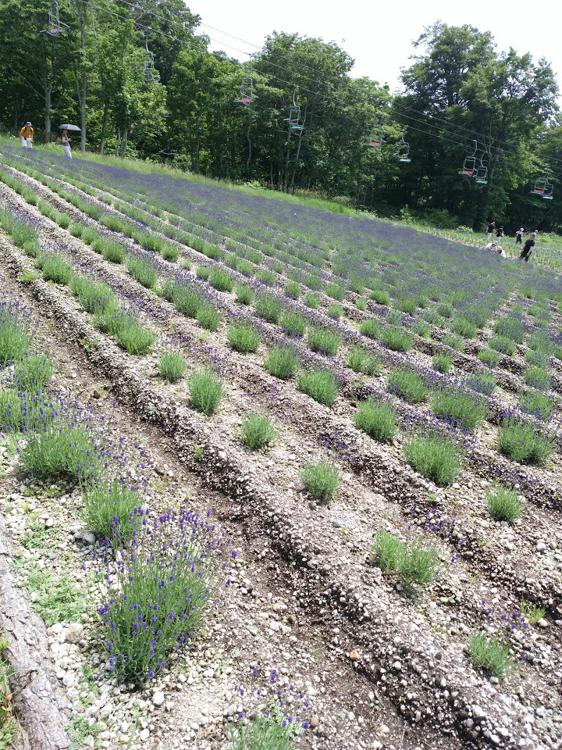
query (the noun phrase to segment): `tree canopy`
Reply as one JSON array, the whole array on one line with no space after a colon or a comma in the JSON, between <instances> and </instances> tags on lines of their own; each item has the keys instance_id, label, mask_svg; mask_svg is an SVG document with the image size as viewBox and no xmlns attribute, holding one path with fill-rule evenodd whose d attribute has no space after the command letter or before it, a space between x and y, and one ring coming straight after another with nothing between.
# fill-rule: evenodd
<instances>
[{"instance_id":1,"label":"tree canopy","mask_svg":"<svg viewBox=\"0 0 562 750\"><path fill-rule=\"evenodd\" d=\"M80 147L159 160L214 177L259 182L281 190L310 189L385 214L416 213L451 226L460 224L478 227L492 217L509 227L522 222L545 230L562 228L562 131L557 104L558 87L550 64L514 50L497 51L492 35L467 25L456 27L439 22L425 29L414 45L411 64L402 74L403 92L394 95L374 80L351 77L353 59L338 45L292 33L273 32L250 61L241 62L209 50L209 40L198 31L200 19L179 0L59 0L60 34L45 34L54 0L38 0L23 14L17 0L0 0L0 126L15 133L24 121L33 120L39 139L50 141L59 121L76 121L83 128ZM487 168L485 183L458 174L464 159L472 153ZM547 202L529 193L536 180L546 177L552 183L555 199ZM238 100L248 79L252 79L253 102L242 104ZM399 162L400 144L408 142L411 162ZM372 131L383 141L380 149L366 146Z\"/></svg>"}]
</instances>

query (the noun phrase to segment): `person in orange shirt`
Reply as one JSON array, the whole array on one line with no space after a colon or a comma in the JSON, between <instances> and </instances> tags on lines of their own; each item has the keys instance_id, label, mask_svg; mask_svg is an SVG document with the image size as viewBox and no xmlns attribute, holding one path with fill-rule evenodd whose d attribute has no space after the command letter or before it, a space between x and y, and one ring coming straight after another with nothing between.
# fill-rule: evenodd
<instances>
[{"instance_id":1,"label":"person in orange shirt","mask_svg":"<svg viewBox=\"0 0 562 750\"><path fill-rule=\"evenodd\" d=\"M32 148L33 143L34 131L32 123L28 121L25 125L21 128L19 133L21 146L24 148Z\"/></svg>"}]
</instances>

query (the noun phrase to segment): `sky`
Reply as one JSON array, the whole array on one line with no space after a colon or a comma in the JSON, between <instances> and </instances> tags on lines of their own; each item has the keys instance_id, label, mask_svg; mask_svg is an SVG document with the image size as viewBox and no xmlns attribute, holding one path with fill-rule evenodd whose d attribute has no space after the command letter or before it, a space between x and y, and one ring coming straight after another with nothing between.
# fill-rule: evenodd
<instances>
[{"instance_id":1,"label":"sky","mask_svg":"<svg viewBox=\"0 0 562 750\"><path fill-rule=\"evenodd\" d=\"M400 69L409 66L409 56L413 53L412 42L421 35L424 27L440 20L450 25L470 24L482 31L492 31L499 51L513 47L519 54L530 52L535 60L544 57L550 62L562 90L562 3L558 0L527 1L519 3L502 0L477 0L462 2L451 0L409 0L405 2L353 0L318 2L303 0L285 0L278 2L251 0L185 0L188 7L202 18L201 31L211 38L211 50L222 49L230 56L243 61L261 45L267 35L274 31L297 32L302 35L336 42L356 60L351 76L366 76L382 84L388 83L392 91L398 91L400 84Z\"/></svg>"}]
</instances>

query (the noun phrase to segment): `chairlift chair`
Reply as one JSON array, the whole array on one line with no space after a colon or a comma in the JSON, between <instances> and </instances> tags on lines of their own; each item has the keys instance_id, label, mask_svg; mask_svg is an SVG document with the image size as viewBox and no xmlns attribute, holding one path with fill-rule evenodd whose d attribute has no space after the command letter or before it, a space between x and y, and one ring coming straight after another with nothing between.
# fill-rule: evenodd
<instances>
[{"instance_id":1,"label":"chairlift chair","mask_svg":"<svg viewBox=\"0 0 562 750\"><path fill-rule=\"evenodd\" d=\"M375 126L373 127L370 134L368 139L365 144L366 145L371 148L381 148L384 142L384 133L382 127L382 122L380 122Z\"/></svg>"},{"instance_id":2,"label":"chairlift chair","mask_svg":"<svg viewBox=\"0 0 562 750\"><path fill-rule=\"evenodd\" d=\"M474 149L472 154L465 157L462 168L457 172L461 175L470 177L474 177L477 175L479 166L477 157L478 145L477 140L474 140ZM487 173L487 167L486 169L486 175ZM481 159L480 162L481 165Z\"/></svg>"},{"instance_id":3,"label":"chairlift chair","mask_svg":"<svg viewBox=\"0 0 562 750\"><path fill-rule=\"evenodd\" d=\"M58 0L51 0L51 1L48 13L48 23L47 28L42 31L52 37L56 37L63 31L68 28L68 25L60 21L60 9Z\"/></svg>"},{"instance_id":4,"label":"chairlift chair","mask_svg":"<svg viewBox=\"0 0 562 750\"><path fill-rule=\"evenodd\" d=\"M403 134L399 145L399 149L397 154L399 162L404 163L410 163L411 159L409 155L410 151L410 145L405 140Z\"/></svg>"},{"instance_id":5,"label":"chairlift chair","mask_svg":"<svg viewBox=\"0 0 562 750\"><path fill-rule=\"evenodd\" d=\"M247 107L251 105L257 97L253 91L253 77L245 77L241 85L240 90L240 97L237 99L235 101Z\"/></svg>"},{"instance_id":6,"label":"chairlift chair","mask_svg":"<svg viewBox=\"0 0 562 750\"><path fill-rule=\"evenodd\" d=\"M536 179L534 187L533 187L530 192L532 195L536 195L546 200L553 200L553 186L546 177Z\"/></svg>"},{"instance_id":7,"label":"chairlift chair","mask_svg":"<svg viewBox=\"0 0 562 750\"><path fill-rule=\"evenodd\" d=\"M289 116L283 120L288 123L289 130L298 132L302 132L304 129L304 125L301 121L301 109L297 102L297 98L299 87L298 85L294 87L292 100L292 104L289 109Z\"/></svg>"},{"instance_id":8,"label":"chairlift chair","mask_svg":"<svg viewBox=\"0 0 562 750\"><path fill-rule=\"evenodd\" d=\"M488 182L487 175L488 177L488 167L484 164L483 159L485 154L479 159L479 163L477 166L476 174L474 176L475 182L480 185L486 185Z\"/></svg>"}]
</instances>

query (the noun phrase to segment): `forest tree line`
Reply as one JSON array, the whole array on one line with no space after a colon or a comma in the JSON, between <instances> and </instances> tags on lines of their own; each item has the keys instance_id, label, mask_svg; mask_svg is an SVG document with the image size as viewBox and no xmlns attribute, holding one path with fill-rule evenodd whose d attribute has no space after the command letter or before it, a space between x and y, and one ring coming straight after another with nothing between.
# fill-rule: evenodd
<instances>
[{"instance_id":1,"label":"forest tree line","mask_svg":"<svg viewBox=\"0 0 562 750\"><path fill-rule=\"evenodd\" d=\"M17 0L0 0L0 127L15 134L26 120L33 121L38 141L55 140L59 122L74 122L83 128L74 146L121 155L154 159L212 177L264 184L283 191L310 190L388 215L411 213L447 226L465 225L480 228L490 217L512 229L521 222L543 230L562 229L562 127L557 103L558 87L549 63L515 51L498 52L491 34L469 26L453 27L439 22L426 29L414 45L411 63L402 73L402 93L395 95L372 79L351 77L352 57L334 43L287 33L272 33L252 59L242 63L221 52L209 52L209 40L199 29L201 19L180 0L59 0L60 34L47 34L55 0L37 0L24 11ZM475 138L478 159L487 166L487 185L458 174L465 158L474 151ZM553 185L554 201L530 195L534 182L546 175ZM294 97L301 128L290 129L287 120ZM251 78L251 103L242 104ZM410 162L398 160L408 143ZM365 145L372 139L382 141L381 148Z\"/></svg>"}]
</instances>

